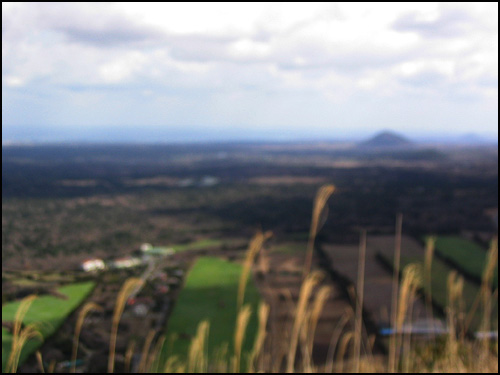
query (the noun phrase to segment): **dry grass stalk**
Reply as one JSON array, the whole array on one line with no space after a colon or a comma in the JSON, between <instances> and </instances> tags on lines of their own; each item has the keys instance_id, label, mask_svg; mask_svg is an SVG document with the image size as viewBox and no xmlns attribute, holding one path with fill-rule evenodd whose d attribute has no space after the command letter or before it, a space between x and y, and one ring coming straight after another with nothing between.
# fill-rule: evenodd
<instances>
[{"instance_id":1,"label":"dry grass stalk","mask_svg":"<svg viewBox=\"0 0 500 375\"><path fill-rule=\"evenodd\" d=\"M364 280L365 268L366 246L366 230L362 231L361 239L359 248L358 267L357 296L356 301L356 316L355 321L354 344L354 372L358 373L360 368L361 347L362 325L362 315L364 292Z\"/></svg>"},{"instance_id":2,"label":"dry grass stalk","mask_svg":"<svg viewBox=\"0 0 500 375\"><path fill-rule=\"evenodd\" d=\"M228 343L226 342L219 347L214 351L214 360L209 370L210 372L221 373L226 373L230 372L230 368L229 364L227 360L228 356Z\"/></svg>"},{"instance_id":3,"label":"dry grass stalk","mask_svg":"<svg viewBox=\"0 0 500 375\"><path fill-rule=\"evenodd\" d=\"M234 338L234 363L233 372L241 372L241 355L243 342L245 335L246 330L251 314L251 310L250 305L244 305L240 310L237 317Z\"/></svg>"},{"instance_id":4,"label":"dry grass stalk","mask_svg":"<svg viewBox=\"0 0 500 375\"><path fill-rule=\"evenodd\" d=\"M491 286L494 275L495 269L497 268L498 254L498 238L494 238L491 243L486 262L485 269L482 276L482 286L481 284L483 290L488 288L491 292L492 286Z\"/></svg>"},{"instance_id":5,"label":"dry grass stalk","mask_svg":"<svg viewBox=\"0 0 500 375\"><path fill-rule=\"evenodd\" d=\"M353 313L352 308L348 308L342 316L341 320L338 323L331 338L328 351L326 360L325 373L332 373L333 371L334 355L341 336L343 330L348 321L353 317Z\"/></svg>"},{"instance_id":6,"label":"dry grass stalk","mask_svg":"<svg viewBox=\"0 0 500 375\"><path fill-rule=\"evenodd\" d=\"M9 357L9 361L5 371L13 373L17 372L17 369L22 349L27 342L32 339L38 339L43 341L43 337L35 324L28 324L25 328L21 330L17 337L15 345L13 344L11 351L11 357Z\"/></svg>"},{"instance_id":7,"label":"dry grass stalk","mask_svg":"<svg viewBox=\"0 0 500 375\"><path fill-rule=\"evenodd\" d=\"M402 278L398 304L396 323L396 327L398 331L401 331L404 323L410 302L415 296L418 289L422 283L421 270L421 266L418 264L409 264L404 268Z\"/></svg>"},{"instance_id":8,"label":"dry grass stalk","mask_svg":"<svg viewBox=\"0 0 500 375\"><path fill-rule=\"evenodd\" d=\"M480 293L482 298L483 310L483 314L481 324L481 331L485 332L489 332L491 328L492 300L492 287L495 269L497 269L498 253L498 243L496 237L491 243L486 262L485 269L483 273L481 289ZM484 339L483 342L485 353L488 348L488 339Z\"/></svg>"},{"instance_id":9,"label":"dry grass stalk","mask_svg":"<svg viewBox=\"0 0 500 375\"><path fill-rule=\"evenodd\" d=\"M304 280L310 272L312 264L313 251L315 239L320 228L320 221L321 215L325 207L328 198L332 195L335 190L335 185L324 185L317 192L313 206L313 211L311 224L308 244L303 275Z\"/></svg>"},{"instance_id":10,"label":"dry grass stalk","mask_svg":"<svg viewBox=\"0 0 500 375\"><path fill-rule=\"evenodd\" d=\"M315 372L315 368L312 359L312 353L316 329L318 320L323 308L324 304L328 297L330 292L330 287L326 286L322 286L318 291L312 306L308 310L304 318L304 323L301 328L300 333L302 352L302 362L303 372L310 373Z\"/></svg>"},{"instance_id":11,"label":"dry grass stalk","mask_svg":"<svg viewBox=\"0 0 500 375\"><path fill-rule=\"evenodd\" d=\"M429 236L426 240L426 247L424 259L424 268L425 288L425 292L427 315L427 317L431 322L433 318L432 303L432 262L434 254L436 238L435 236Z\"/></svg>"},{"instance_id":12,"label":"dry grass stalk","mask_svg":"<svg viewBox=\"0 0 500 375\"><path fill-rule=\"evenodd\" d=\"M80 311L77 320L73 340L73 345L71 361L73 363L71 371L74 374L76 370L76 363L77 353L79 342L79 338L80 334L85 318L89 312L93 310L96 311L103 311L102 307L92 302L87 302Z\"/></svg>"},{"instance_id":13,"label":"dry grass stalk","mask_svg":"<svg viewBox=\"0 0 500 375\"><path fill-rule=\"evenodd\" d=\"M342 338L340 341L339 350L337 354L337 361L338 367L337 372L341 372L343 371L344 363L344 359L347 348L350 342L353 338L354 334L353 332L347 332Z\"/></svg>"},{"instance_id":14,"label":"dry grass stalk","mask_svg":"<svg viewBox=\"0 0 500 375\"><path fill-rule=\"evenodd\" d=\"M248 372L251 373L255 372L255 361L259 356L261 352L267 333L266 328L268 321L270 308L268 304L262 303L259 306L258 313L259 325L257 334L251 354L249 360L248 368Z\"/></svg>"},{"instance_id":15,"label":"dry grass stalk","mask_svg":"<svg viewBox=\"0 0 500 375\"><path fill-rule=\"evenodd\" d=\"M43 364L42 356L39 350L37 350L35 354L36 354L36 359L41 372L41 373L45 373L44 367Z\"/></svg>"},{"instance_id":16,"label":"dry grass stalk","mask_svg":"<svg viewBox=\"0 0 500 375\"><path fill-rule=\"evenodd\" d=\"M318 320L321 313L323 309L324 305L328 298L331 292L331 288L327 286L322 286L317 293L311 312L309 321L308 334L308 348L309 356L313 357L312 356L312 352L315 334Z\"/></svg>"},{"instance_id":17,"label":"dry grass stalk","mask_svg":"<svg viewBox=\"0 0 500 375\"><path fill-rule=\"evenodd\" d=\"M446 348L447 348L447 356L450 360L450 363L457 363L461 361L458 352L458 344L456 330L457 323L456 318L459 307L459 301L461 298L463 293L464 281L463 277L459 276L456 271L452 271L448 276L447 283L448 296L447 317L447 323L449 331Z\"/></svg>"},{"instance_id":18,"label":"dry grass stalk","mask_svg":"<svg viewBox=\"0 0 500 375\"><path fill-rule=\"evenodd\" d=\"M131 340L128 345L125 353L124 360L124 369L126 373L129 373L130 371L130 365L132 357L133 356L136 343L135 340Z\"/></svg>"},{"instance_id":19,"label":"dry grass stalk","mask_svg":"<svg viewBox=\"0 0 500 375\"><path fill-rule=\"evenodd\" d=\"M239 310L243 304L246 286L252 265L256 256L262 247L265 241L272 236L272 233L270 232L263 233L259 231L259 232L255 234L250 243L247 252L239 282L238 290L237 305L237 310Z\"/></svg>"},{"instance_id":20,"label":"dry grass stalk","mask_svg":"<svg viewBox=\"0 0 500 375\"><path fill-rule=\"evenodd\" d=\"M208 338L209 328L209 322L205 320L199 323L197 330L196 336L192 340L190 345L189 352L187 368L189 373L198 372L206 372L207 366L207 360L205 352L206 344Z\"/></svg>"},{"instance_id":21,"label":"dry grass stalk","mask_svg":"<svg viewBox=\"0 0 500 375\"><path fill-rule=\"evenodd\" d=\"M402 236L402 224L403 218L402 214L397 214L396 222L395 251L393 269L394 271L393 276L392 287L391 310L391 328L395 330L397 315L398 295L400 267L401 244ZM389 351L388 372L395 372L396 362L396 335L391 335L389 345Z\"/></svg>"},{"instance_id":22,"label":"dry grass stalk","mask_svg":"<svg viewBox=\"0 0 500 375\"><path fill-rule=\"evenodd\" d=\"M158 368L159 364L158 361L156 361L159 355L162 351L164 343L166 339L165 335L161 335L158 339L156 343L154 348L148 358L146 368L147 372L158 372Z\"/></svg>"},{"instance_id":23,"label":"dry grass stalk","mask_svg":"<svg viewBox=\"0 0 500 375\"><path fill-rule=\"evenodd\" d=\"M53 358L49 364L47 373L54 373L55 368L56 364L56 362Z\"/></svg>"},{"instance_id":24,"label":"dry grass stalk","mask_svg":"<svg viewBox=\"0 0 500 375\"><path fill-rule=\"evenodd\" d=\"M468 330L473 319L480 302L482 301L483 305L487 305L489 300L492 299L488 296L491 295L491 282L492 281L495 269L497 267L498 255L498 239L497 237L492 240L488 253L485 266L482 277L482 281L481 285L480 292L477 296L471 308L468 313L465 324L464 330ZM481 326L485 324L489 325L489 319L487 323L484 318L486 312L487 311L483 310L483 318L481 322ZM485 329L484 325L481 329Z\"/></svg>"},{"instance_id":25,"label":"dry grass stalk","mask_svg":"<svg viewBox=\"0 0 500 375\"><path fill-rule=\"evenodd\" d=\"M179 365L177 364L179 361L179 357L176 355L172 356L170 356L165 363L163 370L163 373L171 373L180 372L175 370L178 369Z\"/></svg>"},{"instance_id":26,"label":"dry grass stalk","mask_svg":"<svg viewBox=\"0 0 500 375\"><path fill-rule=\"evenodd\" d=\"M19 335L21 329L22 323L26 314L34 300L38 298L36 295L30 295L26 297L20 302L20 303L15 315L14 321L13 334L14 337Z\"/></svg>"},{"instance_id":27,"label":"dry grass stalk","mask_svg":"<svg viewBox=\"0 0 500 375\"><path fill-rule=\"evenodd\" d=\"M156 330L152 329L148 332L148 333L144 342L143 349L141 354L141 358L138 367L138 372L141 373L145 372L146 369L147 359L151 344L156 334Z\"/></svg>"},{"instance_id":28,"label":"dry grass stalk","mask_svg":"<svg viewBox=\"0 0 500 375\"><path fill-rule=\"evenodd\" d=\"M136 278L128 278L125 282L120 291L118 295L113 315L111 332L110 343L110 351L108 361L108 373L114 373L114 363L116 344L118 329L119 322L125 306L127 300L133 291L139 286L143 284L143 280Z\"/></svg>"},{"instance_id":29,"label":"dry grass stalk","mask_svg":"<svg viewBox=\"0 0 500 375\"><path fill-rule=\"evenodd\" d=\"M12 344L10 353L6 364L5 371L8 372L16 372L19 358L22 349L27 339L27 336L34 335L32 338L39 336L31 331L36 327L30 325L21 330L22 324L26 314L34 300L38 297L34 295L29 295L23 299L20 303L15 315L12 336ZM29 329L23 334L22 336L22 331Z\"/></svg>"},{"instance_id":30,"label":"dry grass stalk","mask_svg":"<svg viewBox=\"0 0 500 375\"><path fill-rule=\"evenodd\" d=\"M308 302L313 289L317 284L322 276L320 272L313 272L312 274L308 275L303 282L300 290L298 303L295 312L295 318L292 330L288 355L287 360L287 372L291 373L294 369L294 365L300 330L302 329L307 311Z\"/></svg>"},{"instance_id":31,"label":"dry grass stalk","mask_svg":"<svg viewBox=\"0 0 500 375\"><path fill-rule=\"evenodd\" d=\"M396 347L400 347L402 342L407 344L404 347L404 357L403 366L408 369L409 365L409 357L408 357L410 349L409 344L409 335L407 336L408 340L404 342L404 338L401 333L402 331L403 325L407 317L407 313L411 314L412 310L413 302L417 293L417 290L422 286L422 269L420 264L409 264L404 268L401 282L401 286L398 300L398 304L396 320L396 331L394 334L396 343Z\"/></svg>"}]
</instances>

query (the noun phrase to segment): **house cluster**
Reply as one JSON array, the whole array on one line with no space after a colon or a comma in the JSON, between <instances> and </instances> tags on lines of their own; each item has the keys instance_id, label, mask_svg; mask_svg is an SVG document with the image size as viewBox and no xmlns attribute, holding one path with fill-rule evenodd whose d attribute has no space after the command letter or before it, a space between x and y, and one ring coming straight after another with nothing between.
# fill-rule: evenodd
<instances>
[{"instance_id":1,"label":"house cluster","mask_svg":"<svg viewBox=\"0 0 500 375\"><path fill-rule=\"evenodd\" d=\"M95 272L107 269L120 269L131 268L147 264L150 260L171 255L175 252L172 248L160 247L154 247L150 244L146 243L141 245L139 250L133 253L134 255L122 257L110 260L105 260L98 258L91 258L84 261L80 264L80 269L86 272Z\"/></svg>"}]
</instances>

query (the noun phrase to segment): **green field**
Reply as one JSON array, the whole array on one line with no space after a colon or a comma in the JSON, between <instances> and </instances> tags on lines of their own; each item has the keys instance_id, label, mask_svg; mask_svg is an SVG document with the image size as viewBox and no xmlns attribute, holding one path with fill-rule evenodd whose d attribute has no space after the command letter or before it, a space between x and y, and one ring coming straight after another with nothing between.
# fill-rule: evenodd
<instances>
[{"instance_id":1,"label":"green field","mask_svg":"<svg viewBox=\"0 0 500 375\"><path fill-rule=\"evenodd\" d=\"M438 254L469 274L481 281L483 271L485 267L487 252L478 245L468 240L454 236L438 236L436 242L435 247ZM498 268L497 266L493 281L494 285L498 286Z\"/></svg>"},{"instance_id":2,"label":"green field","mask_svg":"<svg viewBox=\"0 0 500 375\"><path fill-rule=\"evenodd\" d=\"M201 240L185 244L181 244L172 246L173 249L177 252L189 250L199 250L205 248L219 246L223 245L223 241L218 239L204 239L202 240Z\"/></svg>"},{"instance_id":3,"label":"green field","mask_svg":"<svg viewBox=\"0 0 500 375\"><path fill-rule=\"evenodd\" d=\"M182 362L185 359L191 340L195 335L199 323L204 320L209 320L210 324L208 343L208 354L211 359L215 352L224 343L228 343L228 353L233 353L233 341L236 318L237 288L243 265L212 257L203 257L198 259L188 274L186 283L180 294L168 323L167 330L167 339L164 352L164 358L173 355L178 355ZM243 347L243 352L248 351L252 348L258 323L256 313L260 297L258 291L250 277L245 294L245 303L251 303L253 313L248 325L246 338ZM175 339L172 344L167 344Z\"/></svg>"},{"instance_id":4,"label":"green field","mask_svg":"<svg viewBox=\"0 0 500 375\"><path fill-rule=\"evenodd\" d=\"M68 297L68 299L60 299L53 296L41 296L33 302L24 319L24 324L39 322L43 322L41 333L45 339L53 334L60 326L69 314L82 303L95 286L95 282L85 282L68 285L60 288L57 290ZM9 354L12 341L12 335L4 328L2 328L2 369L3 371ZM2 321L13 321L20 301L5 304L2 307ZM34 340L27 343L21 354L20 360L20 364L24 362L42 343Z\"/></svg>"},{"instance_id":5,"label":"green field","mask_svg":"<svg viewBox=\"0 0 500 375\"><path fill-rule=\"evenodd\" d=\"M431 286L432 298L435 304L445 311L448 304L447 277L454 269L444 262L438 259L434 258L432 262L431 277ZM472 282L465 281L464 285L463 296L465 311L469 312L480 290L478 285ZM474 331L478 329L480 325L482 314L481 306L479 306L472 320L470 329ZM423 254L422 257L401 257L401 269L411 263L418 263L423 264ZM498 301L493 304L492 319L492 323L496 328L498 317ZM393 259L379 253L379 255L388 266L392 267ZM424 284L423 290L426 294L429 288Z\"/></svg>"}]
</instances>

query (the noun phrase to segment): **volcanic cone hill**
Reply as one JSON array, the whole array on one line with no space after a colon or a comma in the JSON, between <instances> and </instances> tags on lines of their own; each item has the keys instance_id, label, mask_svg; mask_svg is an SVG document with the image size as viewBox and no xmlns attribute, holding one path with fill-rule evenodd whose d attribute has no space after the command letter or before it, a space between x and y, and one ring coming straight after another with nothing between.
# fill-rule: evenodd
<instances>
[{"instance_id":1,"label":"volcanic cone hill","mask_svg":"<svg viewBox=\"0 0 500 375\"><path fill-rule=\"evenodd\" d=\"M403 136L394 132L388 131L384 131L377 134L371 138L358 144L358 147L364 148L377 149L397 149L412 148L415 144Z\"/></svg>"}]
</instances>

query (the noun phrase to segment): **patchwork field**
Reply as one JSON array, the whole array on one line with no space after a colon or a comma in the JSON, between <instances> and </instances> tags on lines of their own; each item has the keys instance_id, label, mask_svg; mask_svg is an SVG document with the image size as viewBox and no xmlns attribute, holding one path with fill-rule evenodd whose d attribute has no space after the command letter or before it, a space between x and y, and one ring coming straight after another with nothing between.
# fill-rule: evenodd
<instances>
[{"instance_id":1,"label":"patchwork field","mask_svg":"<svg viewBox=\"0 0 500 375\"><path fill-rule=\"evenodd\" d=\"M389 259L391 259L394 252L395 244L394 236L368 236L367 241L364 282L365 287L364 292L364 307L376 324L380 326L384 326L388 324L390 320L391 301L392 291L392 272L377 260L377 254L381 253ZM357 282L359 245L324 244L323 247L329 258L332 266L337 272L355 285ZM416 241L407 236L403 236L401 248L402 256L411 257L419 257L423 256L423 249ZM416 301L414 316L416 318L425 318L425 307L421 301Z\"/></svg>"},{"instance_id":2,"label":"patchwork field","mask_svg":"<svg viewBox=\"0 0 500 375\"><path fill-rule=\"evenodd\" d=\"M446 260L465 272L480 282L482 277L483 271L485 267L487 258L487 251L471 241L455 236L439 236L436 240L436 253ZM498 286L498 268L497 266L492 284Z\"/></svg>"},{"instance_id":3,"label":"patchwork field","mask_svg":"<svg viewBox=\"0 0 500 375\"><path fill-rule=\"evenodd\" d=\"M200 240L193 242L192 242L185 244L180 244L172 246L173 249L177 252L189 250L197 250L201 249L221 246L224 242L224 241L216 239L202 239L204 240Z\"/></svg>"},{"instance_id":4,"label":"patchwork field","mask_svg":"<svg viewBox=\"0 0 500 375\"><path fill-rule=\"evenodd\" d=\"M167 325L167 342L163 353L164 359L174 355L179 356L181 363L186 358L191 340L196 334L198 324L207 319L210 323L208 342L208 353L210 359L224 344L228 343L228 353L232 353L237 311L237 289L243 265L212 257L203 257L198 259L188 274L186 282L179 296ZM256 313L260 299L258 291L250 279L246 289L244 304L250 303L253 314L248 325L243 345L243 353L251 350L254 342L254 335L258 324Z\"/></svg>"},{"instance_id":5,"label":"patchwork field","mask_svg":"<svg viewBox=\"0 0 500 375\"><path fill-rule=\"evenodd\" d=\"M433 302L444 312L448 304L448 296L447 283L448 275L455 270L452 266L435 257L432 262L431 277L431 290ZM464 283L463 298L464 313L468 315L475 303L480 291L480 287L476 283L467 281ZM472 315L469 331L473 332L479 329L483 311L480 303L476 310ZM422 256L412 256L402 255L401 260L401 269L411 263L423 263L423 253ZM492 324L496 324L498 317L498 300L496 300L492 307ZM381 254L381 258L385 261L388 267L392 266L393 258L389 256ZM428 288L424 284L423 289L424 293L428 293Z\"/></svg>"},{"instance_id":6,"label":"patchwork field","mask_svg":"<svg viewBox=\"0 0 500 375\"><path fill-rule=\"evenodd\" d=\"M58 292L67 297L67 299L58 298L51 296L42 296L36 299L32 304L23 321L24 325L32 323L42 322L41 333L45 339L51 336L59 327L73 310L78 307L89 294L95 286L95 282L83 282L64 286L58 289ZM12 340L12 335L6 328L2 327L2 370L4 370L10 351ZM11 302L2 306L2 321L13 321L20 302ZM27 343L23 349L20 358L20 364L24 362L28 356L36 350L42 343L39 341L32 340Z\"/></svg>"}]
</instances>

